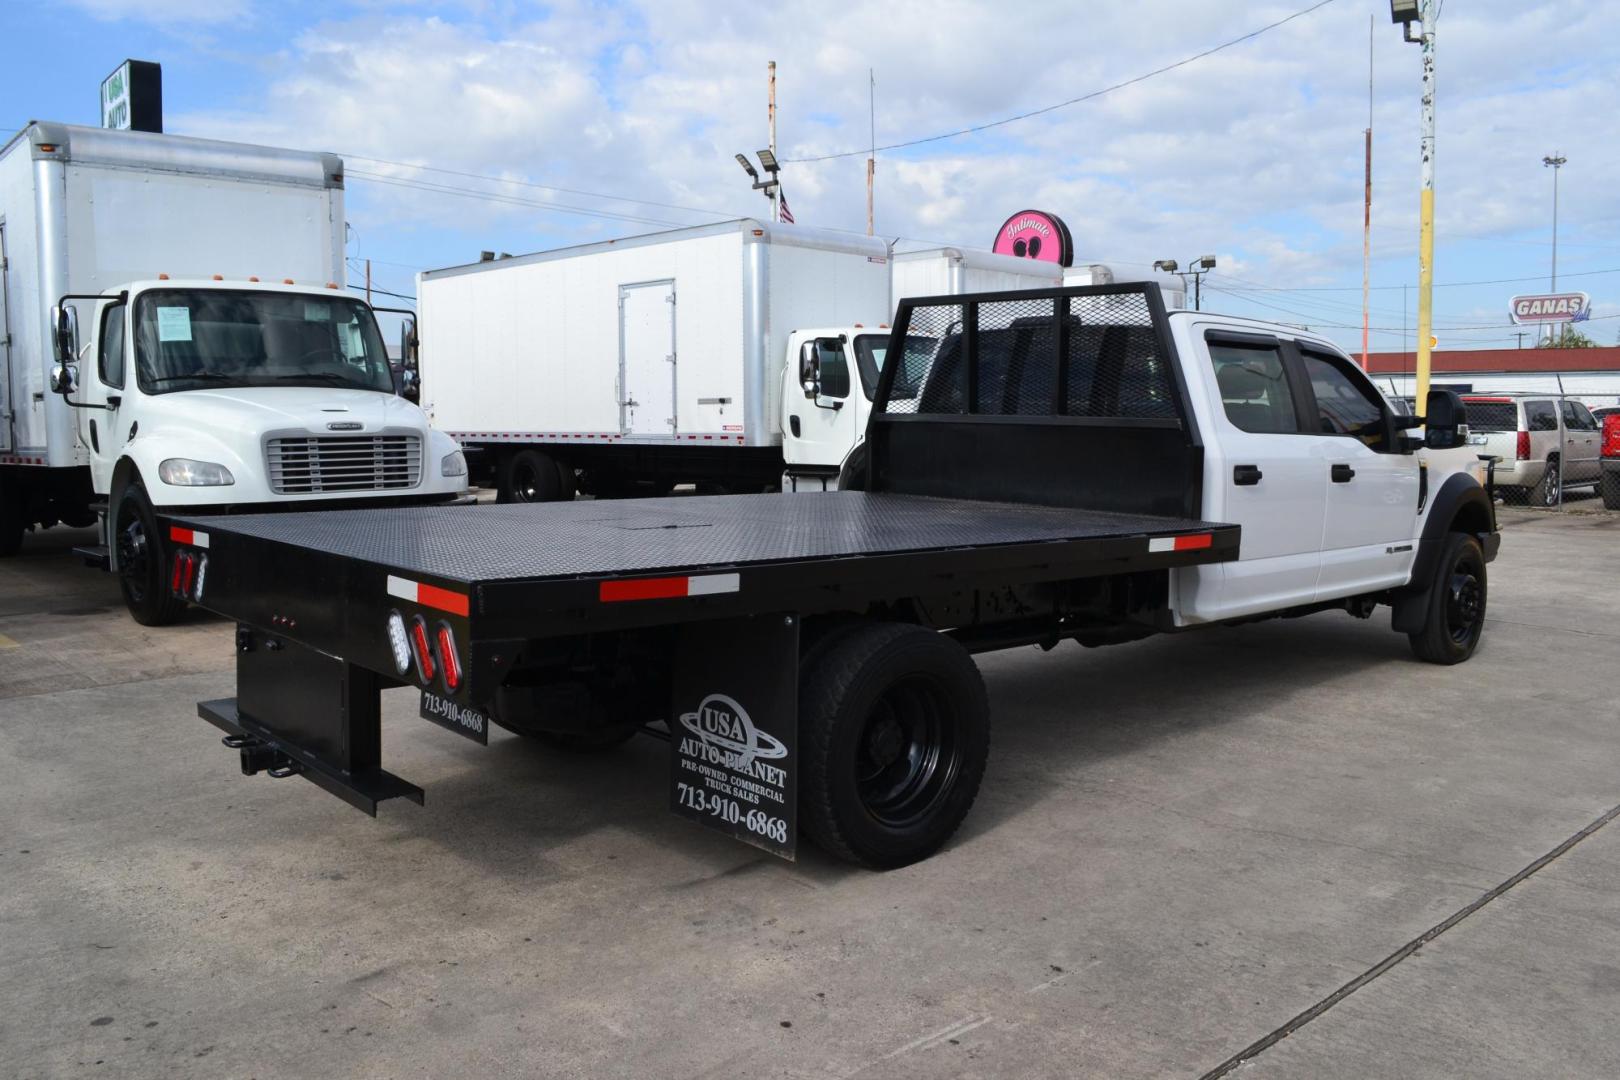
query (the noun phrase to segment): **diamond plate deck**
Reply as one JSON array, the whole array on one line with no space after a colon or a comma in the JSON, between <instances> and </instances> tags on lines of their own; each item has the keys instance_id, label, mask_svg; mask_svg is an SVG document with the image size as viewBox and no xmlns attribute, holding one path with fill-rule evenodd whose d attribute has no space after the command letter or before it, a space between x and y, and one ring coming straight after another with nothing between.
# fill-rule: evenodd
<instances>
[{"instance_id":1,"label":"diamond plate deck","mask_svg":"<svg viewBox=\"0 0 1620 1080\"><path fill-rule=\"evenodd\" d=\"M1206 531L1220 526L1184 519L878 493L839 492L815 494L681 497L459 507L420 507L179 519L200 529L233 533L358 560L393 569L469 583L667 573L788 562Z\"/></svg>"}]
</instances>

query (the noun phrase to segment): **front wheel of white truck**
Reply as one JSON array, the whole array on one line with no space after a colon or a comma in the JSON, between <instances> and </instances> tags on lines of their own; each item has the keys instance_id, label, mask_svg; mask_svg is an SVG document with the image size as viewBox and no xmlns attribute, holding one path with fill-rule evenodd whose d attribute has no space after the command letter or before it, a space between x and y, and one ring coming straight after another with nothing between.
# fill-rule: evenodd
<instances>
[{"instance_id":1,"label":"front wheel of white truck","mask_svg":"<svg viewBox=\"0 0 1620 1080\"><path fill-rule=\"evenodd\" d=\"M167 546L159 533L155 514L142 485L137 480L126 487L118 501L115 513L113 542L116 546L119 583L127 608L136 622L148 626L171 625L180 618L186 607L185 601L171 594L166 578Z\"/></svg>"},{"instance_id":2,"label":"front wheel of white truck","mask_svg":"<svg viewBox=\"0 0 1620 1080\"><path fill-rule=\"evenodd\" d=\"M1417 658L1433 663L1447 665L1463 662L1473 654L1481 639L1486 615L1487 593L1486 561L1479 540L1467 533L1449 533L1446 539L1429 593L1423 630L1408 635Z\"/></svg>"}]
</instances>

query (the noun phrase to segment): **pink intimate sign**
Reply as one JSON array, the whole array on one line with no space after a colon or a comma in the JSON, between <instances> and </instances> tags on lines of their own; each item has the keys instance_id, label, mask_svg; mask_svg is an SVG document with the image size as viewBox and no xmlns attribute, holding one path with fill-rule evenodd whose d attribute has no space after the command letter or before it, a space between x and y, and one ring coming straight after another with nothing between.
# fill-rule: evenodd
<instances>
[{"instance_id":1,"label":"pink intimate sign","mask_svg":"<svg viewBox=\"0 0 1620 1080\"><path fill-rule=\"evenodd\" d=\"M1073 256L1072 239L1066 224L1054 214L1035 210L1025 210L1013 215L999 229L992 249L994 253L1055 263L1066 267L1071 265Z\"/></svg>"}]
</instances>

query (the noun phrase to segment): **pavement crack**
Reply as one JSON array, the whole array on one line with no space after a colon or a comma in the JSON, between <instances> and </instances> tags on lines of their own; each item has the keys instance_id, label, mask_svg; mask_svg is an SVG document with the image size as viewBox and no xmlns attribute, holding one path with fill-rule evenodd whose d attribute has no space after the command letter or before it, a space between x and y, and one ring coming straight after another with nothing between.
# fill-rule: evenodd
<instances>
[{"instance_id":1,"label":"pavement crack","mask_svg":"<svg viewBox=\"0 0 1620 1080\"><path fill-rule=\"evenodd\" d=\"M1386 974L1420 949L1542 870L1580 843L1620 816L1620 805L1616 805L1552 849L1447 918L1401 946L1382 960L1275 1029L1200 1076L1199 1080L1218 1080L1324 1014L1354 993Z\"/></svg>"},{"instance_id":2,"label":"pavement crack","mask_svg":"<svg viewBox=\"0 0 1620 1080\"><path fill-rule=\"evenodd\" d=\"M1486 620L1487 624L1497 623L1525 628L1604 638L1618 638L1620 634L1605 632L1585 630L1559 626L1505 619L1489 615Z\"/></svg>"}]
</instances>

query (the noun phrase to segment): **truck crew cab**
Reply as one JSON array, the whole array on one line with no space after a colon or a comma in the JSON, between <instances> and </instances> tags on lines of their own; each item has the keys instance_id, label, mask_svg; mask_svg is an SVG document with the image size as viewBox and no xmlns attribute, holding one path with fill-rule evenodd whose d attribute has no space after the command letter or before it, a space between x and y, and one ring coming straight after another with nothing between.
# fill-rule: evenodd
<instances>
[{"instance_id":1,"label":"truck crew cab","mask_svg":"<svg viewBox=\"0 0 1620 1080\"><path fill-rule=\"evenodd\" d=\"M247 774L302 775L371 814L384 798L424 799L422 789L381 768L379 694L386 687L413 687L424 718L481 743L493 724L560 748L604 748L644 730L670 740L669 800L673 811L788 858L801 831L837 857L881 869L933 854L965 818L984 773L991 709L971 653L1025 645L1109 645L1202 626L1340 610L1364 619L1385 605L1420 659L1449 665L1469 659L1481 640L1497 529L1455 394L1432 392L1423 419L1397 413L1333 344L1286 327L1198 312L1166 312L1156 285L1136 284L914 299L901 302L873 398L862 474L838 492L359 512L342 524L314 514L179 521L201 533L211 569L197 602L237 621L237 698L199 703L200 715L225 731Z\"/></svg>"}]
</instances>

